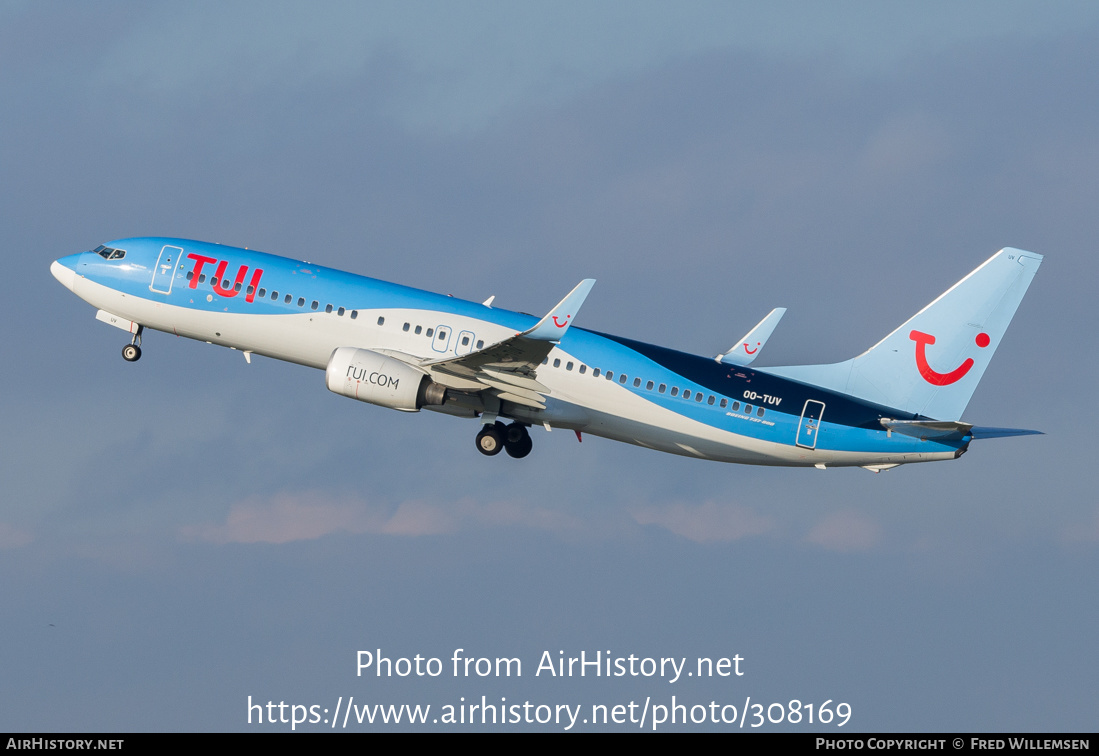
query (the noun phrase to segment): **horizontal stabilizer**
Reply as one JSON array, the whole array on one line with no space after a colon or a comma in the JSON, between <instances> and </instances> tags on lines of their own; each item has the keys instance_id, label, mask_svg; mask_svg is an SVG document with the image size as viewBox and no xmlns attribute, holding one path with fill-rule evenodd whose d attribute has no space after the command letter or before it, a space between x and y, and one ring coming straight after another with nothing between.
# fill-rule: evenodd
<instances>
[{"instance_id":1,"label":"horizontal stabilizer","mask_svg":"<svg viewBox=\"0 0 1099 756\"><path fill-rule=\"evenodd\" d=\"M973 426L967 423L954 421L914 420L895 420L884 418L880 422L887 430L922 439L946 440L951 439L957 440L971 434Z\"/></svg>"},{"instance_id":2,"label":"horizontal stabilizer","mask_svg":"<svg viewBox=\"0 0 1099 756\"><path fill-rule=\"evenodd\" d=\"M972 428L972 434L974 439L980 439L999 438L1029 435L1044 435L1043 431L1025 429L982 427L976 426Z\"/></svg>"},{"instance_id":3,"label":"horizontal stabilizer","mask_svg":"<svg viewBox=\"0 0 1099 756\"><path fill-rule=\"evenodd\" d=\"M1041 431L1011 428L998 428L973 426L967 423L955 421L913 420L894 420L886 418L879 421L887 430L922 439L947 440L959 440L968 435L973 439L985 439L1029 435L1044 435Z\"/></svg>"},{"instance_id":4,"label":"horizontal stabilizer","mask_svg":"<svg viewBox=\"0 0 1099 756\"><path fill-rule=\"evenodd\" d=\"M716 358L718 362L734 365L747 365L754 361L786 311L786 308L775 308L737 343L733 348Z\"/></svg>"}]
</instances>

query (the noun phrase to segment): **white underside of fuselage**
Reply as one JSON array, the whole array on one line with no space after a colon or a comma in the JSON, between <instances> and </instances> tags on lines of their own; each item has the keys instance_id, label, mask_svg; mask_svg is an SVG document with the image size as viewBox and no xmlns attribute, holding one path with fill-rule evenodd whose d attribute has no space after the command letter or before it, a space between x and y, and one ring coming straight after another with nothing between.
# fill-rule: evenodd
<instances>
[{"instance_id":1,"label":"white underside of fuselage","mask_svg":"<svg viewBox=\"0 0 1099 756\"><path fill-rule=\"evenodd\" d=\"M405 332L392 324L407 321L434 328L444 325L454 334L469 333L488 345L515 335L513 330L488 321L424 310L385 309L386 327L376 324L381 311L359 310L357 319L317 310L276 316L197 310L122 293L76 275L73 292L97 308L155 330L324 370L334 349L347 346L375 350L391 350L419 357L440 358L448 354L431 350L431 340ZM653 402L616 383L545 366L538 370L538 381L551 389L544 411L505 402L500 415L536 425L546 424L676 454L710 460L761 465L798 466L879 466L954 458L954 452L914 453L905 454L809 449L798 446L742 435L695 420ZM549 358L577 359L557 347ZM194 291L195 298L208 296L205 292Z\"/></svg>"}]
</instances>

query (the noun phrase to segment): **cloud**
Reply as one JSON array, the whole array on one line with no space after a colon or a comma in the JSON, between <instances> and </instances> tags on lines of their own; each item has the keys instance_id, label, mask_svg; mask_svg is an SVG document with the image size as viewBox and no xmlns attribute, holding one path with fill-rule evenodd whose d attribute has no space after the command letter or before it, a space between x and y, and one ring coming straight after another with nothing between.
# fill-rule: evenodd
<instances>
[{"instance_id":1,"label":"cloud","mask_svg":"<svg viewBox=\"0 0 1099 756\"><path fill-rule=\"evenodd\" d=\"M1082 523L1077 524L1064 530L1064 540L1070 542L1099 543L1099 511L1097 511L1091 519Z\"/></svg>"},{"instance_id":2,"label":"cloud","mask_svg":"<svg viewBox=\"0 0 1099 756\"><path fill-rule=\"evenodd\" d=\"M863 169L872 174L906 174L942 161L949 157L951 148L950 137L943 126L927 114L918 113L890 119L875 131L863 151L860 162Z\"/></svg>"},{"instance_id":3,"label":"cloud","mask_svg":"<svg viewBox=\"0 0 1099 756\"><path fill-rule=\"evenodd\" d=\"M335 532L383 534L398 536L420 536L444 534L477 527L521 527L555 531L578 530L582 524L570 516L515 502L478 502L466 499L451 503L438 503L416 500L403 501L395 508L354 499L337 499L320 492L281 493L268 497L251 497L232 505L224 523L187 526L180 531L185 539L217 543L282 543L316 539Z\"/></svg>"},{"instance_id":4,"label":"cloud","mask_svg":"<svg viewBox=\"0 0 1099 756\"><path fill-rule=\"evenodd\" d=\"M735 541L746 537L761 535L774 529L774 521L743 505L718 503L714 501L707 501L699 505L680 503L664 506L654 506L636 510L631 514L640 525L657 525L665 528L676 534L700 543L720 541Z\"/></svg>"},{"instance_id":5,"label":"cloud","mask_svg":"<svg viewBox=\"0 0 1099 756\"><path fill-rule=\"evenodd\" d=\"M829 515L811 529L806 540L828 549L843 552L867 551L873 548L881 539L881 528L878 523L851 511L842 511Z\"/></svg>"},{"instance_id":6,"label":"cloud","mask_svg":"<svg viewBox=\"0 0 1099 756\"><path fill-rule=\"evenodd\" d=\"M9 548L15 548L26 545L33 540L32 536L28 533L5 523L0 522L0 549Z\"/></svg>"}]
</instances>

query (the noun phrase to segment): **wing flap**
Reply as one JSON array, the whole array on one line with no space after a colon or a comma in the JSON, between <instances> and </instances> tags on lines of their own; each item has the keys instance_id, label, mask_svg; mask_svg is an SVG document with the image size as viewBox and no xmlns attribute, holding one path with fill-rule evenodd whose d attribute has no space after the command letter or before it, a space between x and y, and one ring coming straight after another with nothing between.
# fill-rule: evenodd
<instances>
[{"instance_id":1,"label":"wing flap","mask_svg":"<svg viewBox=\"0 0 1099 756\"><path fill-rule=\"evenodd\" d=\"M546 407L542 397L535 395L536 398L530 396L525 393L521 394L497 390L497 397L502 401L508 401L536 409L545 409Z\"/></svg>"},{"instance_id":2,"label":"wing flap","mask_svg":"<svg viewBox=\"0 0 1099 756\"><path fill-rule=\"evenodd\" d=\"M548 394L550 389L526 374L500 370L495 368L485 367L480 372L480 376L483 381L487 378L542 394Z\"/></svg>"}]
</instances>

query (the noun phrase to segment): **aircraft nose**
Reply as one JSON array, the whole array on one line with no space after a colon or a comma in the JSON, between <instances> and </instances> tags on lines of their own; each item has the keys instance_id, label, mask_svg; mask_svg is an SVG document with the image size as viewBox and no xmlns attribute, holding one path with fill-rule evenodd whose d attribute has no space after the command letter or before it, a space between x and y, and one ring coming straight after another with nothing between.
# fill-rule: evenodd
<instances>
[{"instance_id":1,"label":"aircraft nose","mask_svg":"<svg viewBox=\"0 0 1099 756\"><path fill-rule=\"evenodd\" d=\"M71 291L74 290L77 275L76 271L76 267L79 260L84 253L78 253L55 260L51 265L50 271L53 276L63 285Z\"/></svg>"}]
</instances>

